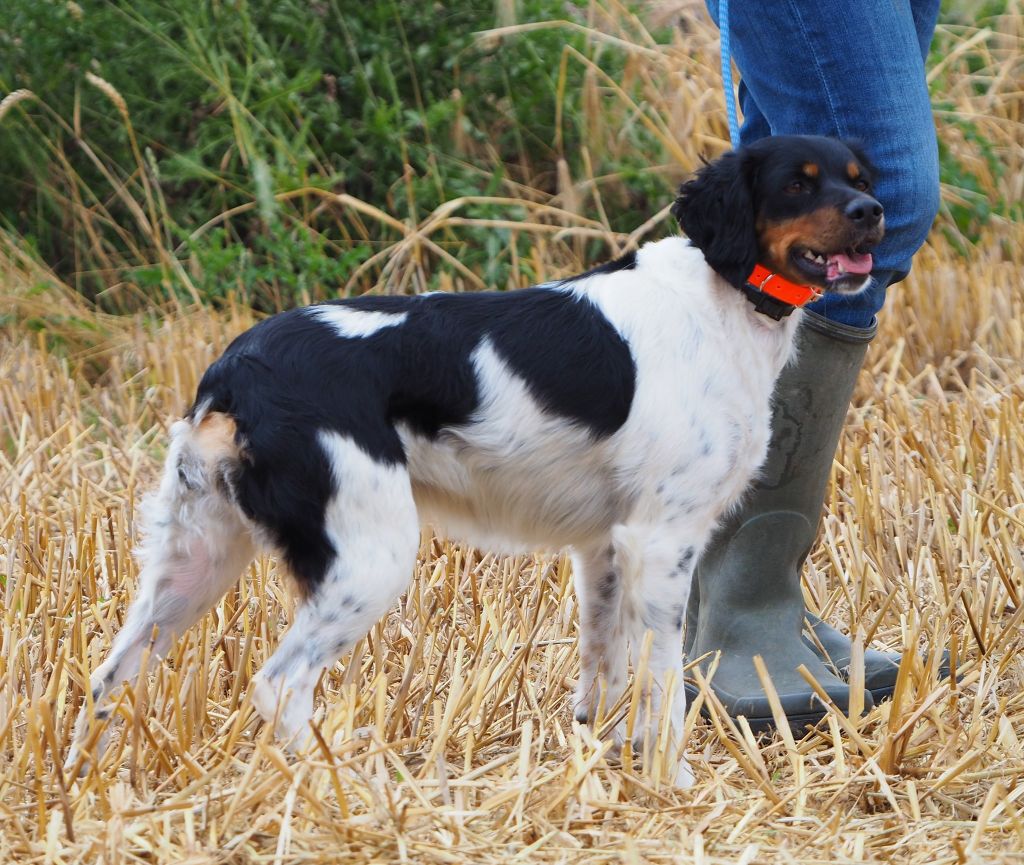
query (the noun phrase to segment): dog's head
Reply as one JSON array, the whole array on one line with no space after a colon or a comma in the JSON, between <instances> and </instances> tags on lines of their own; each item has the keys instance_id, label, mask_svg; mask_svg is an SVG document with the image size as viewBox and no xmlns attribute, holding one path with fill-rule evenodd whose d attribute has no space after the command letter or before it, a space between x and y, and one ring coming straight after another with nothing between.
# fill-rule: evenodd
<instances>
[{"instance_id":1,"label":"dog's head","mask_svg":"<svg viewBox=\"0 0 1024 865\"><path fill-rule=\"evenodd\" d=\"M683 184L671 211L693 244L701 250L709 266L730 283L741 288L757 263L793 282L847 295L867 287L872 263L871 251L884 234L883 206L871 195L874 169L857 145L829 138L808 136L774 136L727 154L701 168L694 178Z\"/></svg>"}]
</instances>

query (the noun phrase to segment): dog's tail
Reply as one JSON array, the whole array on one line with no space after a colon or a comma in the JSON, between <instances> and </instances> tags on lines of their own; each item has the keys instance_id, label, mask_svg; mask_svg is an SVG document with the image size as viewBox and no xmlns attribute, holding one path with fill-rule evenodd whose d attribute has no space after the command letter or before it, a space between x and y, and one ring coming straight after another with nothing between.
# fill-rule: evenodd
<instances>
[{"instance_id":1,"label":"dog's tail","mask_svg":"<svg viewBox=\"0 0 1024 865\"><path fill-rule=\"evenodd\" d=\"M191 536L201 536L214 524L223 520L224 512L237 510L234 493L234 481L241 466L241 452L234 420L225 413L194 409L185 419L175 422L170 429L170 443L159 488L143 501L143 520L147 537L140 554L145 555L145 545L165 542L159 537L171 529L178 545Z\"/></svg>"},{"instance_id":2,"label":"dog's tail","mask_svg":"<svg viewBox=\"0 0 1024 865\"><path fill-rule=\"evenodd\" d=\"M159 488L142 503L143 537L135 552L143 568L143 583L151 574L180 595L193 591L200 595L226 588L225 580L236 579L240 570L253 555L256 542L252 526L245 517L235 495L236 480L242 467L243 450L234 420L226 413L199 408L171 427L169 448ZM233 570L233 578L222 573Z\"/></svg>"},{"instance_id":3,"label":"dog's tail","mask_svg":"<svg viewBox=\"0 0 1024 865\"><path fill-rule=\"evenodd\" d=\"M187 418L171 426L171 441L162 486L169 486L169 491L182 494L207 492L231 499L234 479L242 463L242 447L234 419L227 413L209 410L202 406L193 410Z\"/></svg>"}]
</instances>

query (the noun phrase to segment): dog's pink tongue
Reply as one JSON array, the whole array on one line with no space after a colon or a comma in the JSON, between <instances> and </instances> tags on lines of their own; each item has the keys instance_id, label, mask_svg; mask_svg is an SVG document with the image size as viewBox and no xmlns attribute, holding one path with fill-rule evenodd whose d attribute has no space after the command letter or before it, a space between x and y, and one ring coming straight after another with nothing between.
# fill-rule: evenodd
<instances>
[{"instance_id":1,"label":"dog's pink tongue","mask_svg":"<svg viewBox=\"0 0 1024 865\"><path fill-rule=\"evenodd\" d=\"M873 265L873 259L871 253L848 255L844 253L838 253L827 258L827 279L832 280L836 279L845 273L851 273L860 275L870 273Z\"/></svg>"}]
</instances>

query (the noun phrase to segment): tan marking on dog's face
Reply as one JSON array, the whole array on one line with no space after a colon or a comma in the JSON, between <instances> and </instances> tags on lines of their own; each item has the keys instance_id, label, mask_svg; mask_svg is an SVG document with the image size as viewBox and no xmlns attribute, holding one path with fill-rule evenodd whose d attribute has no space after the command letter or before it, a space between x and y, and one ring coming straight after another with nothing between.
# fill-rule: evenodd
<instances>
[{"instance_id":1,"label":"tan marking on dog's face","mask_svg":"<svg viewBox=\"0 0 1024 865\"><path fill-rule=\"evenodd\" d=\"M813 179L817 178L820 172L820 168L818 164L813 162L806 162L802 167L802 171L806 177Z\"/></svg>"},{"instance_id":2,"label":"tan marking on dog's face","mask_svg":"<svg viewBox=\"0 0 1024 865\"><path fill-rule=\"evenodd\" d=\"M846 168L850 180L856 180L860 175L860 167L856 161L849 161Z\"/></svg>"},{"instance_id":3,"label":"tan marking on dog's face","mask_svg":"<svg viewBox=\"0 0 1024 865\"><path fill-rule=\"evenodd\" d=\"M761 264L792 282L807 284L807 276L793 269L790 255L794 248L804 247L825 252L843 248L847 243L848 226L842 215L834 207L826 207L792 219L778 222L762 221L759 227L759 244L761 252Z\"/></svg>"},{"instance_id":4,"label":"tan marking on dog's face","mask_svg":"<svg viewBox=\"0 0 1024 865\"><path fill-rule=\"evenodd\" d=\"M239 459L240 449L236 441L237 429L235 422L229 415L219 412L208 412L195 428L194 439L196 447L207 465L214 465L225 459Z\"/></svg>"}]
</instances>

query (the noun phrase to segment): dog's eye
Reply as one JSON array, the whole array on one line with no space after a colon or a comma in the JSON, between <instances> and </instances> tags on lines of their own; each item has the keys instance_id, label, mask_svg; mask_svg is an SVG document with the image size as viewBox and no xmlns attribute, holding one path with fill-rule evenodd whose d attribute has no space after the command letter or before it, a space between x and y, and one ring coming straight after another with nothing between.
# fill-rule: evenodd
<instances>
[{"instance_id":1,"label":"dog's eye","mask_svg":"<svg viewBox=\"0 0 1024 865\"><path fill-rule=\"evenodd\" d=\"M859 191L866 192L870 188L870 184L865 178L859 178L853 182L853 187Z\"/></svg>"},{"instance_id":2,"label":"dog's eye","mask_svg":"<svg viewBox=\"0 0 1024 865\"><path fill-rule=\"evenodd\" d=\"M807 182L802 180L794 180L787 185L785 189L785 193L794 195L803 193L809 190L809 186Z\"/></svg>"}]
</instances>

